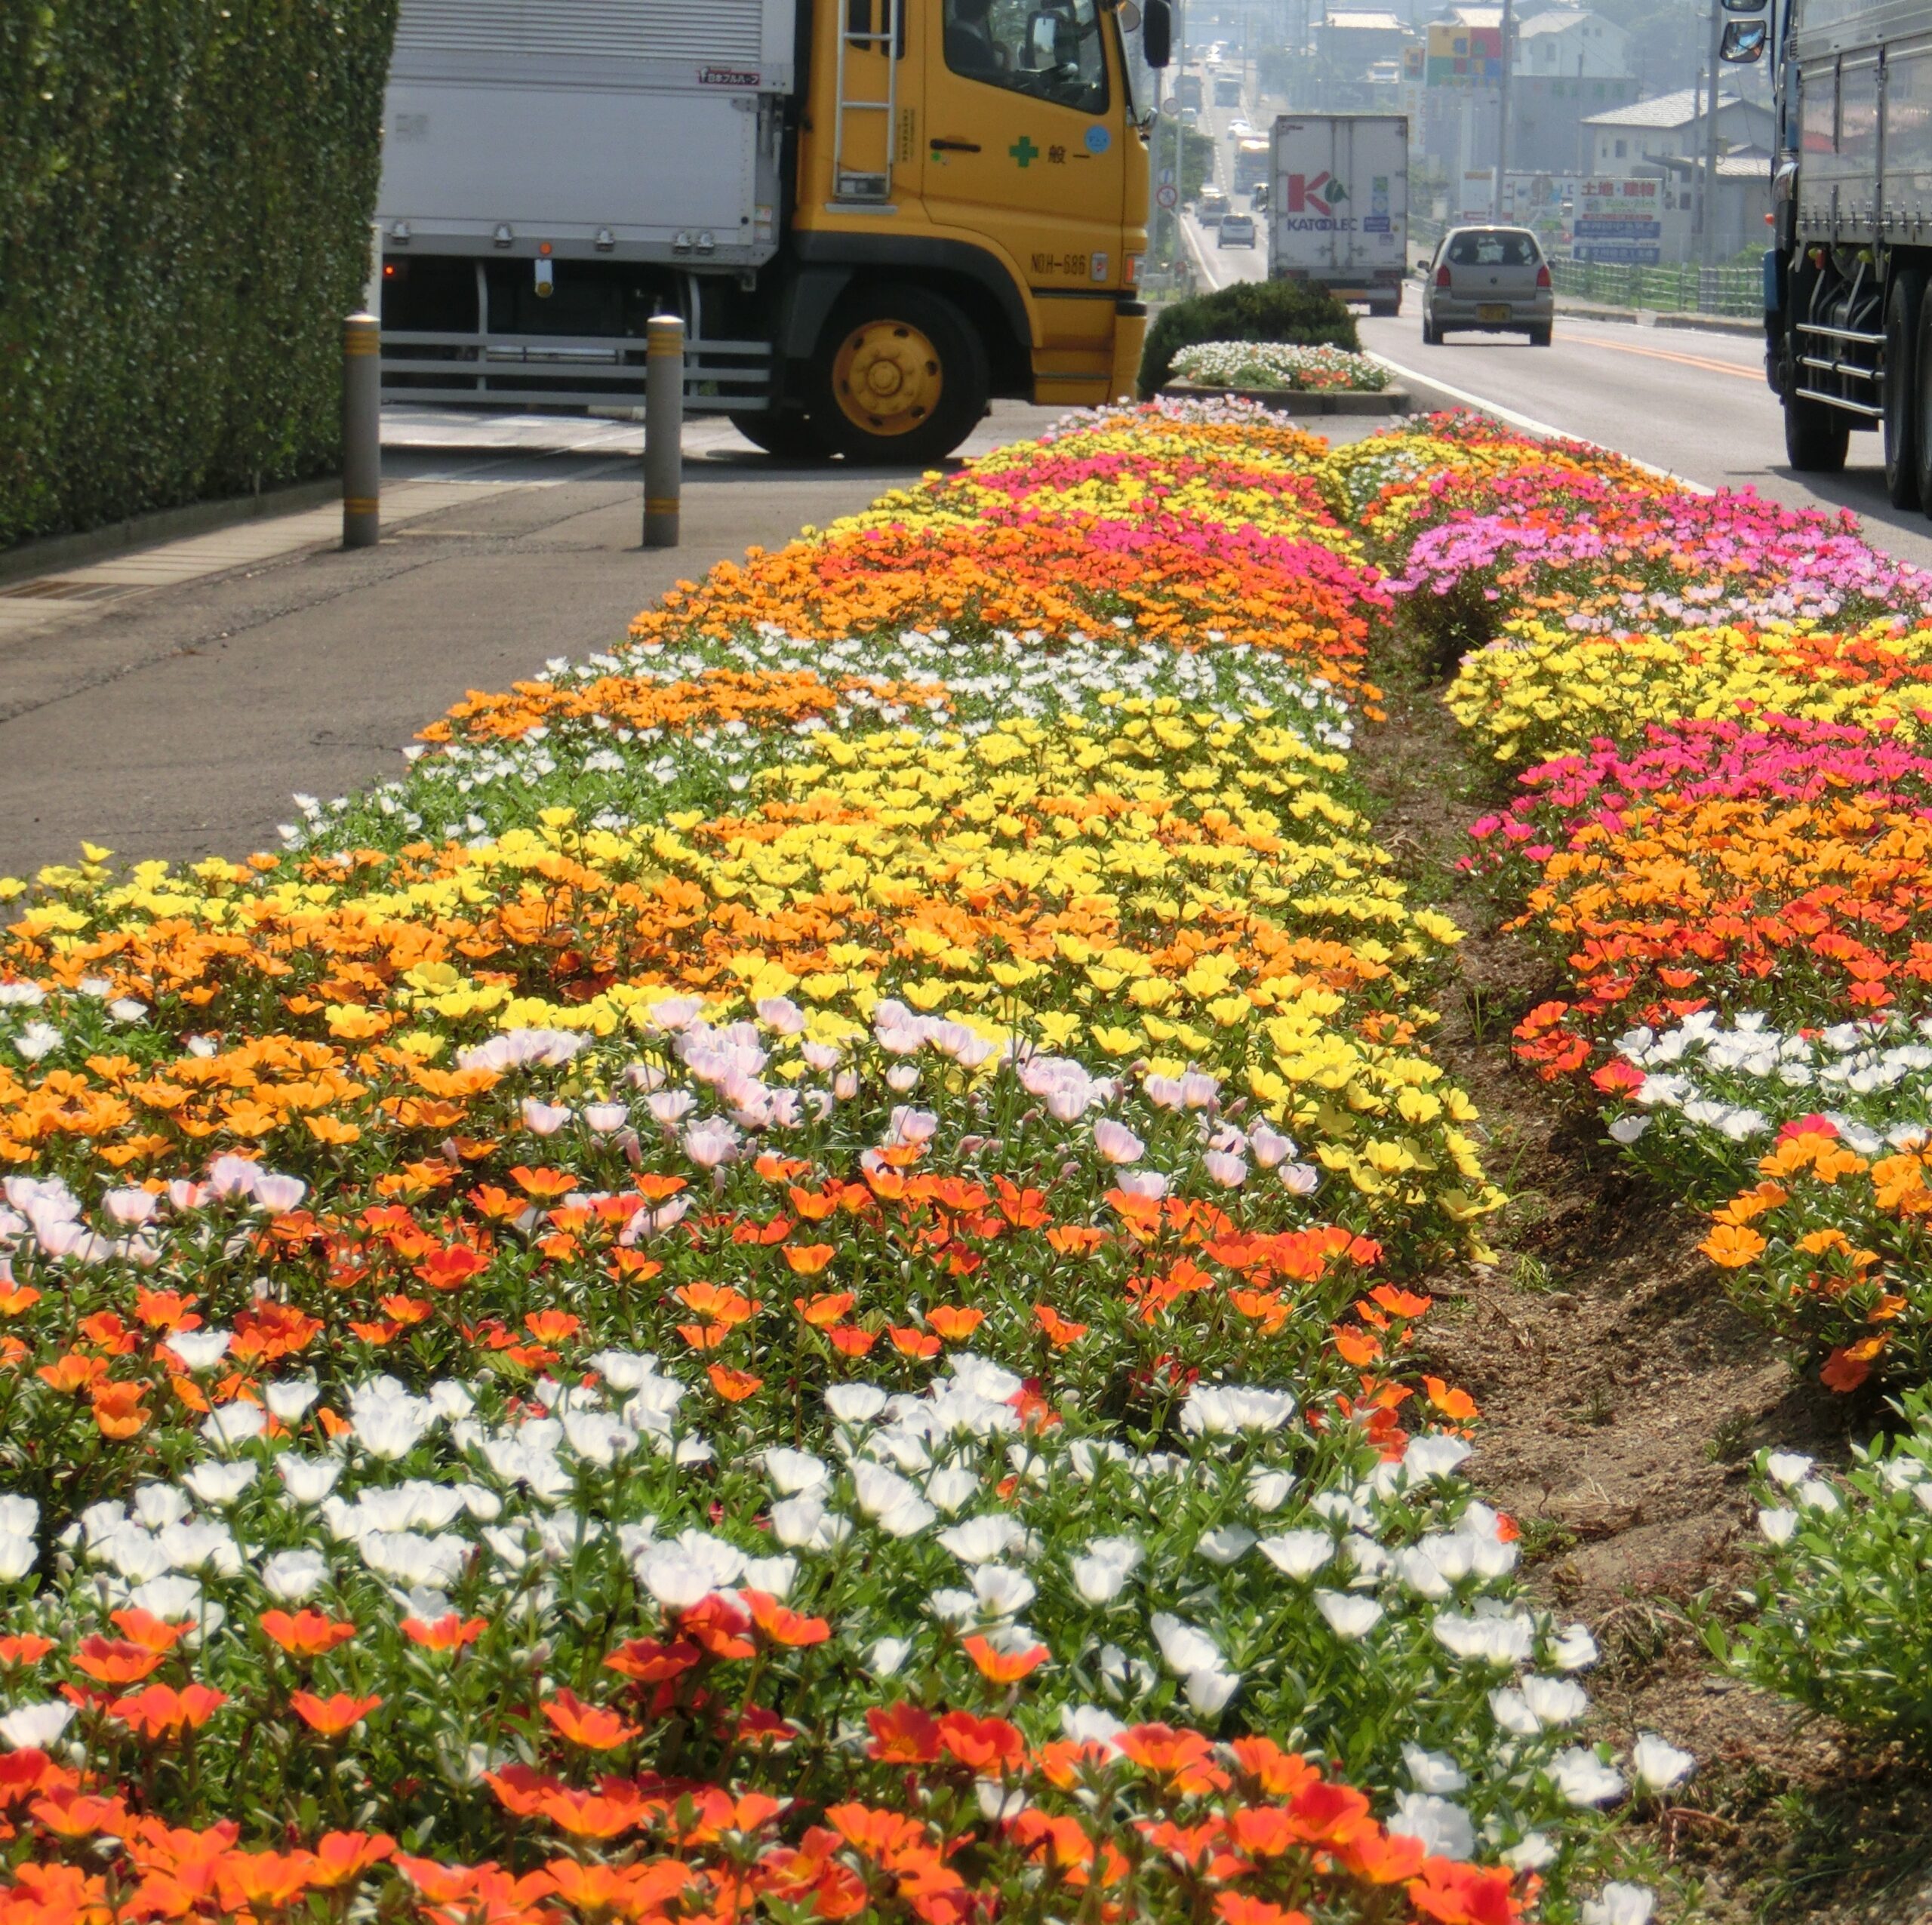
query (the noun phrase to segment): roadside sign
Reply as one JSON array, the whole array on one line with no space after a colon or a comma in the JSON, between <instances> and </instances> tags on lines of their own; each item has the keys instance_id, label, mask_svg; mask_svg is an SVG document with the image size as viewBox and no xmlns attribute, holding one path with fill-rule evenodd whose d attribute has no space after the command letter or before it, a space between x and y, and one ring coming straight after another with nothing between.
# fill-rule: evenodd
<instances>
[{"instance_id":1,"label":"roadside sign","mask_svg":"<svg viewBox=\"0 0 1932 1925\"><path fill-rule=\"evenodd\" d=\"M1158 204L1164 209L1172 209L1177 205L1178 198L1177 190L1172 184L1163 183L1157 190L1156 198Z\"/></svg>"},{"instance_id":2,"label":"roadside sign","mask_svg":"<svg viewBox=\"0 0 1932 1925\"><path fill-rule=\"evenodd\" d=\"M1172 167L1164 167L1159 171L1158 184L1164 188L1174 186L1175 180L1175 171Z\"/></svg>"}]
</instances>

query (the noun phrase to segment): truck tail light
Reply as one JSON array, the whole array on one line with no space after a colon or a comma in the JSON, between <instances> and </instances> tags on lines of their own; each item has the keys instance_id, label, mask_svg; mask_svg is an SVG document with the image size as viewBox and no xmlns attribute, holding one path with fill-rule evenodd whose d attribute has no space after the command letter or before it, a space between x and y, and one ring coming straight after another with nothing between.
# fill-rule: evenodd
<instances>
[{"instance_id":1,"label":"truck tail light","mask_svg":"<svg viewBox=\"0 0 1932 1925\"><path fill-rule=\"evenodd\" d=\"M1438 268L1434 284L1439 289L1447 290L1452 287L1451 273L1449 266L1446 263Z\"/></svg>"},{"instance_id":2,"label":"truck tail light","mask_svg":"<svg viewBox=\"0 0 1932 1925\"><path fill-rule=\"evenodd\" d=\"M1144 257L1141 253L1128 252L1124 257L1123 284L1130 288L1137 287L1140 284Z\"/></svg>"},{"instance_id":3,"label":"truck tail light","mask_svg":"<svg viewBox=\"0 0 1932 1925\"><path fill-rule=\"evenodd\" d=\"M1551 271L1546 263L1539 266L1536 278L1536 286L1540 290L1549 289L1552 284Z\"/></svg>"}]
</instances>

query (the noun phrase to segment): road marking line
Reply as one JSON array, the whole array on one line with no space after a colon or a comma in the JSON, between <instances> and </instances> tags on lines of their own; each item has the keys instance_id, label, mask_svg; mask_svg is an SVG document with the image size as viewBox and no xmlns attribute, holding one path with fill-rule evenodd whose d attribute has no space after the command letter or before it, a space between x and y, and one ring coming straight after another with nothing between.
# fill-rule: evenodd
<instances>
[{"instance_id":1,"label":"road marking line","mask_svg":"<svg viewBox=\"0 0 1932 1925\"><path fill-rule=\"evenodd\" d=\"M1762 367L1755 367L1618 341L1604 340L1591 337L1586 345L1623 353L1670 361L1755 383L1764 381Z\"/></svg>"},{"instance_id":2,"label":"road marking line","mask_svg":"<svg viewBox=\"0 0 1932 1925\"><path fill-rule=\"evenodd\" d=\"M1371 353L1369 358L1398 376L1478 410L1537 438L1580 441L1589 446L1605 447L1567 430L1537 420L1487 398L1452 386L1430 374L1404 366L1380 353ZM1617 454L1642 471L1675 483L1697 494L1710 497L1717 490L1619 450L1606 450Z\"/></svg>"}]
</instances>

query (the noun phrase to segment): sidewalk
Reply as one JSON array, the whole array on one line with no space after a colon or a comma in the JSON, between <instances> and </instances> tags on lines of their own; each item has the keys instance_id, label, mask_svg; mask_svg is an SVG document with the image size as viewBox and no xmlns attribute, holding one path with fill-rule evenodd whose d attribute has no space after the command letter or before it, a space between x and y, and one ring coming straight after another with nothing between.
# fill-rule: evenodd
<instances>
[{"instance_id":1,"label":"sidewalk","mask_svg":"<svg viewBox=\"0 0 1932 1925\"><path fill-rule=\"evenodd\" d=\"M681 549L641 551L641 429L627 423L423 416L385 422L385 537L377 549L343 552L336 506L260 520L7 586L0 597L0 876L75 859L83 838L131 858L185 859L275 847L296 791L334 797L395 772L414 732L471 688L501 688L556 657L581 657L622 638L630 617L681 577L860 508L911 472L784 466L758 454L722 424L694 423L687 435ZM1001 403L968 445L974 452L1040 431L1058 411Z\"/></svg>"}]
</instances>

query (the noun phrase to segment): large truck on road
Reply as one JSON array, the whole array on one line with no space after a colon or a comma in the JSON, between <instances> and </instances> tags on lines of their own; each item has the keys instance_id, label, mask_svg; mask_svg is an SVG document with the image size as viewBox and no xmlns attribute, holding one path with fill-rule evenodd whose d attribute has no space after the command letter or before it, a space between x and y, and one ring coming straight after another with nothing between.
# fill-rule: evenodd
<instances>
[{"instance_id":1,"label":"large truck on road","mask_svg":"<svg viewBox=\"0 0 1932 1925\"><path fill-rule=\"evenodd\" d=\"M384 397L446 406L623 407L641 401L648 318L668 310L686 323L686 407L721 412L773 452L924 463L951 452L998 395L1064 405L1099 403L1132 390L1146 322L1137 284L1146 241L1149 117L1134 85L1135 63L1166 64L1171 0L402 0L386 109L380 214Z\"/></svg>"},{"instance_id":2,"label":"large truck on road","mask_svg":"<svg viewBox=\"0 0 1932 1925\"><path fill-rule=\"evenodd\" d=\"M1366 301L1373 315L1398 314L1407 271L1407 220L1408 125L1404 116L1367 114L1284 114L1272 123L1268 212L1270 278L1306 280L1326 288L1341 300Z\"/></svg>"},{"instance_id":3,"label":"large truck on road","mask_svg":"<svg viewBox=\"0 0 1932 1925\"><path fill-rule=\"evenodd\" d=\"M1801 472L1834 472L1844 466L1852 432L1874 429L1881 434L1887 490L1894 505L1932 506L1932 0L1783 0L1774 19L1768 0L1726 0L1723 57L1735 63L1774 58L1778 149L1772 165L1773 244L1765 258L1766 371L1783 404L1788 459Z\"/></svg>"}]
</instances>

